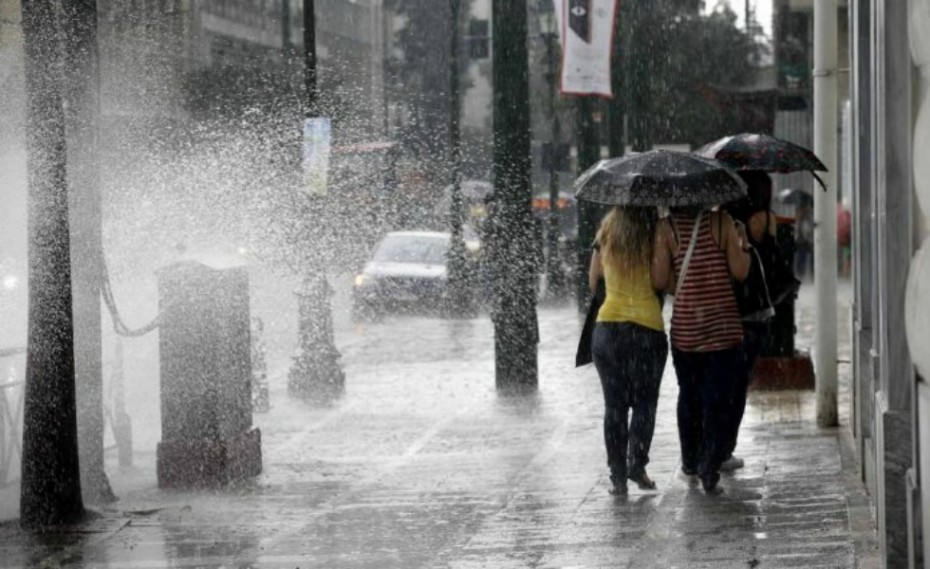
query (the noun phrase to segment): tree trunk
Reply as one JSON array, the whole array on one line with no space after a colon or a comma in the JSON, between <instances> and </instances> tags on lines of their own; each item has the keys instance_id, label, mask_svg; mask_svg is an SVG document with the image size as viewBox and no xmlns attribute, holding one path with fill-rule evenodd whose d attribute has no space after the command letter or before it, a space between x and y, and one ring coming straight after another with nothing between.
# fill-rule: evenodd
<instances>
[{"instance_id":1,"label":"tree trunk","mask_svg":"<svg viewBox=\"0 0 930 569\"><path fill-rule=\"evenodd\" d=\"M538 325L536 311L537 249L534 245L534 220L531 209L531 164L526 3L509 0L493 0L493 49L494 127L493 159L494 199L491 209L492 239L491 245L494 303L492 317L495 329L496 383L500 390L535 390L537 386Z\"/></svg>"},{"instance_id":2,"label":"tree trunk","mask_svg":"<svg viewBox=\"0 0 930 569\"><path fill-rule=\"evenodd\" d=\"M27 129L29 176L28 222L29 232L29 319L23 442L21 501L21 521L24 527L33 528L75 521L84 515L79 468L76 414L71 271L65 128L61 79L63 68L62 47L59 43L59 22L54 3L50 0L22 0L22 23L24 39L27 100Z\"/></svg>"},{"instance_id":3,"label":"tree trunk","mask_svg":"<svg viewBox=\"0 0 930 569\"><path fill-rule=\"evenodd\" d=\"M82 488L85 502L99 504L115 501L104 468L104 433L101 317L102 239L98 160L99 78L99 61L97 45L97 9L95 0L73 0L64 4L63 30L65 67L64 92L69 184L71 199L74 314L75 370Z\"/></svg>"}]
</instances>

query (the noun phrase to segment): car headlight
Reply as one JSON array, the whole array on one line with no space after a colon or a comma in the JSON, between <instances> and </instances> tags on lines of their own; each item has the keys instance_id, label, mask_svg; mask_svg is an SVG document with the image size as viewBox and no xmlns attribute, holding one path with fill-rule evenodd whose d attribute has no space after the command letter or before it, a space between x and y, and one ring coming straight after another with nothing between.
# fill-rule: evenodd
<instances>
[{"instance_id":1,"label":"car headlight","mask_svg":"<svg viewBox=\"0 0 930 569\"><path fill-rule=\"evenodd\" d=\"M356 287L362 287L372 283L373 282L373 278L365 274L360 274L355 277L354 283Z\"/></svg>"}]
</instances>

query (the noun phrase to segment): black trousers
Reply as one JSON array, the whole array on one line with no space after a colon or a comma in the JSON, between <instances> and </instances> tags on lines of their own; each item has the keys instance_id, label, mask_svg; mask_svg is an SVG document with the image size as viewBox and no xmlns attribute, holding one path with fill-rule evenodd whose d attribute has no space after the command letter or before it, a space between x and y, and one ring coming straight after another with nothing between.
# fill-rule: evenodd
<instances>
[{"instance_id":1,"label":"black trousers","mask_svg":"<svg viewBox=\"0 0 930 569\"><path fill-rule=\"evenodd\" d=\"M682 454L682 467L685 472L698 475L705 480L716 480L721 462L725 459L734 415L732 407L734 387L744 367L741 345L730 349L708 352L684 352L673 348L673 359L679 386L679 394L677 412L679 435Z\"/></svg>"},{"instance_id":2,"label":"black trousers","mask_svg":"<svg viewBox=\"0 0 930 569\"><path fill-rule=\"evenodd\" d=\"M736 448L739 430L744 414L752 371L757 358L761 354L769 335L770 326L768 321L757 322L743 321L744 339L742 345L742 366L741 373L736 377L733 390L730 416L732 420L729 427L725 446L723 450L724 459L729 458Z\"/></svg>"},{"instance_id":3,"label":"black trousers","mask_svg":"<svg viewBox=\"0 0 930 569\"><path fill-rule=\"evenodd\" d=\"M664 333L632 323L596 323L593 338L593 359L600 378L605 402L604 433L608 464L613 483L622 483L630 476L636 476L642 473L649 461L649 452L654 431L656 410L662 376L668 353L668 342ZM632 408L632 421L628 416Z\"/></svg>"}]
</instances>

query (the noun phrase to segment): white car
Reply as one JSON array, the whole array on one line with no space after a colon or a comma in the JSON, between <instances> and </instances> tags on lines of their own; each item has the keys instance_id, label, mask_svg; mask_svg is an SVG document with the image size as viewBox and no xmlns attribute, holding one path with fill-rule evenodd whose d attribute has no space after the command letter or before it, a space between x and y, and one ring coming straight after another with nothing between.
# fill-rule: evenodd
<instances>
[{"instance_id":1,"label":"white car","mask_svg":"<svg viewBox=\"0 0 930 569\"><path fill-rule=\"evenodd\" d=\"M362 272L356 276L353 288L353 317L357 319L367 319L387 312L426 311L441 309L447 290L447 256L450 245L450 234L442 232L414 231L389 232L375 248L372 258L365 266ZM479 246L471 231L466 231L466 245L470 268Z\"/></svg>"}]
</instances>

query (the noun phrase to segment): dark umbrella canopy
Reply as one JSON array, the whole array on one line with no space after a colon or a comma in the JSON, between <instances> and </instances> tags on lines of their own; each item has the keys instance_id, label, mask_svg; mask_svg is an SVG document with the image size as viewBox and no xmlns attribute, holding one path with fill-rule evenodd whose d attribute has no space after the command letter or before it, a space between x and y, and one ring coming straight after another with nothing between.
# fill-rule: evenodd
<instances>
[{"instance_id":1,"label":"dark umbrella canopy","mask_svg":"<svg viewBox=\"0 0 930 569\"><path fill-rule=\"evenodd\" d=\"M646 152L628 155L620 158L602 160L583 173L574 183L575 198L590 202L611 205L642 206L667 206L671 207L720 204L746 196L746 185L740 178L720 162L688 153L665 150L654 150Z\"/></svg>"},{"instance_id":2,"label":"dark umbrella canopy","mask_svg":"<svg viewBox=\"0 0 930 569\"><path fill-rule=\"evenodd\" d=\"M754 170L778 173L787 173L799 171L827 171L826 167L811 150L787 141L765 134L744 133L737 135L725 137L705 145L695 151L698 155L719 160L735 170Z\"/></svg>"}]
</instances>

